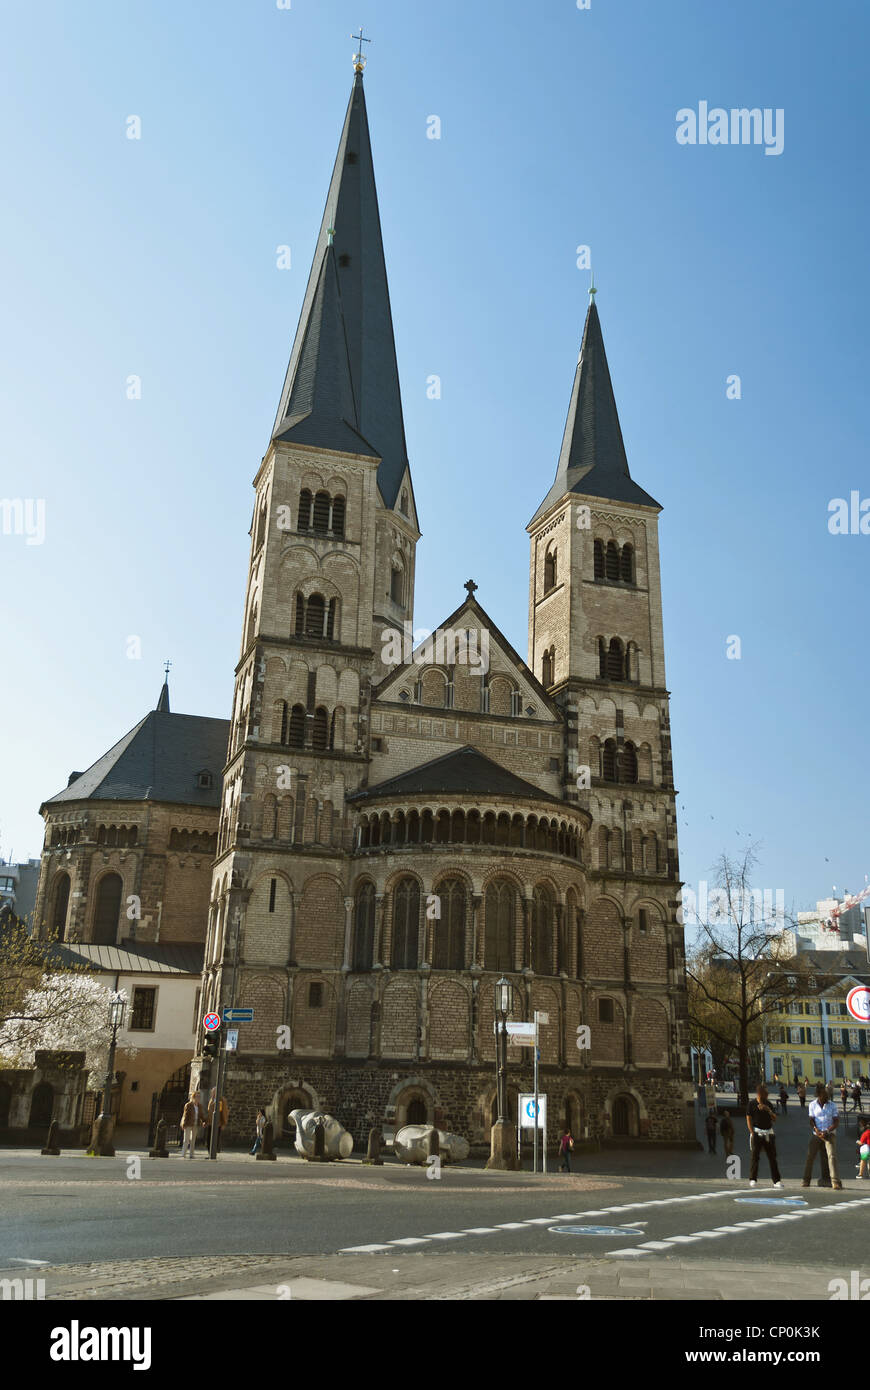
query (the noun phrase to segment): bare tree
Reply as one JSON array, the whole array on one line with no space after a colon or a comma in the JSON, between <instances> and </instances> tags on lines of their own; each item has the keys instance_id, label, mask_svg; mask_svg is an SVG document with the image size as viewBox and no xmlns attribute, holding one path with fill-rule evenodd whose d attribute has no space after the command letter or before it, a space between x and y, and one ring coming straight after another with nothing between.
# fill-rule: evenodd
<instances>
[{"instance_id":1,"label":"bare tree","mask_svg":"<svg viewBox=\"0 0 870 1390\"><path fill-rule=\"evenodd\" d=\"M791 924L785 917L783 906L751 886L758 860L756 846L749 846L737 860L723 852L715 867L715 891L710 894L706 910L690 912L689 925L697 925L700 936L687 960L690 1024L696 1037L719 1042L727 1054L737 1052L739 1103L747 1105L749 1097L749 1060L751 1047L758 1040L764 1016L776 1012L802 992L796 962L790 961L789 973L783 972L783 965L793 955L784 933Z\"/></svg>"}]
</instances>

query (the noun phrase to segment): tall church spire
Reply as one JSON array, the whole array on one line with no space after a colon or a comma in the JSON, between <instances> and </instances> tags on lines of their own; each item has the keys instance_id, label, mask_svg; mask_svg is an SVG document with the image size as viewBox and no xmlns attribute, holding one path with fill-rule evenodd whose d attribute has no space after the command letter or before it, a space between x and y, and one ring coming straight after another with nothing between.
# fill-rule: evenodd
<instances>
[{"instance_id":1,"label":"tall church spire","mask_svg":"<svg viewBox=\"0 0 870 1390\"><path fill-rule=\"evenodd\" d=\"M309 280L273 431L273 438L380 457L377 483L386 506L394 506L408 461L387 277L361 67L358 63Z\"/></svg>"},{"instance_id":2,"label":"tall church spire","mask_svg":"<svg viewBox=\"0 0 870 1390\"><path fill-rule=\"evenodd\" d=\"M555 482L535 514L535 520L568 493L661 508L659 504L631 479L593 289L591 293Z\"/></svg>"}]
</instances>

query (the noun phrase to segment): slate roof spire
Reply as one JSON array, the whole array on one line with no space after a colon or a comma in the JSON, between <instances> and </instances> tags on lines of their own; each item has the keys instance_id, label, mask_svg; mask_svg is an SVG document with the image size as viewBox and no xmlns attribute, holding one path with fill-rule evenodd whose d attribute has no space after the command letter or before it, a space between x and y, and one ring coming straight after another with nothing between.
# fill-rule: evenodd
<instances>
[{"instance_id":1,"label":"slate roof spire","mask_svg":"<svg viewBox=\"0 0 870 1390\"><path fill-rule=\"evenodd\" d=\"M408 461L389 293L361 66L358 62L303 305L273 431L273 438L379 457L378 484L386 506L394 506Z\"/></svg>"},{"instance_id":2,"label":"slate roof spire","mask_svg":"<svg viewBox=\"0 0 870 1390\"><path fill-rule=\"evenodd\" d=\"M532 520L536 520L568 492L610 500L640 504L661 509L659 503L634 482L630 474L603 339L593 282L556 476L554 483Z\"/></svg>"}]
</instances>

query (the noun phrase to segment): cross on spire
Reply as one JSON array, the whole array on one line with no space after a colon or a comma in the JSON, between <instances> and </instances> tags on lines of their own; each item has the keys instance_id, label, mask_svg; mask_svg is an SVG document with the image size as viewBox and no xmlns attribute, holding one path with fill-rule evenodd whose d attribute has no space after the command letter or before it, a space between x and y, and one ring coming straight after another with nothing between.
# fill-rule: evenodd
<instances>
[{"instance_id":1,"label":"cross on spire","mask_svg":"<svg viewBox=\"0 0 870 1390\"><path fill-rule=\"evenodd\" d=\"M470 597L473 597L479 586L471 579L465 583L464 587L468 592Z\"/></svg>"},{"instance_id":2,"label":"cross on spire","mask_svg":"<svg viewBox=\"0 0 870 1390\"><path fill-rule=\"evenodd\" d=\"M172 664L171 660L167 659L164 664L164 669L165 677L168 679L169 672Z\"/></svg>"},{"instance_id":3,"label":"cross on spire","mask_svg":"<svg viewBox=\"0 0 870 1390\"><path fill-rule=\"evenodd\" d=\"M590 297L590 302L594 302L594 297L597 293L597 289L594 282L594 272L591 272L589 293Z\"/></svg>"},{"instance_id":4,"label":"cross on spire","mask_svg":"<svg viewBox=\"0 0 870 1390\"><path fill-rule=\"evenodd\" d=\"M364 38L363 26L361 26L359 35L350 36L359 43L359 47L357 52L354 56L354 64L356 73L362 73L366 65L366 60L363 54L362 44L366 42L371 42L371 38Z\"/></svg>"}]
</instances>

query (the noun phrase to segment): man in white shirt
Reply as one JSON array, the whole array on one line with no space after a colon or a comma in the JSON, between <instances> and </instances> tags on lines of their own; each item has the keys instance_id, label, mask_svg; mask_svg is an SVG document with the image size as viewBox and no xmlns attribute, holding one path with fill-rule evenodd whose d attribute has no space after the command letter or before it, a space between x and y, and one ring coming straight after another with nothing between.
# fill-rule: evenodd
<instances>
[{"instance_id":1,"label":"man in white shirt","mask_svg":"<svg viewBox=\"0 0 870 1390\"><path fill-rule=\"evenodd\" d=\"M829 1096L827 1089L823 1083L819 1083L816 1088L817 1099L810 1104L809 1111L812 1128L803 1177L802 1186L806 1187L810 1185L815 1157L823 1148L827 1155L833 1189L842 1190L837 1157L835 1132L839 1123L839 1116L836 1105Z\"/></svg>"}]
</instances>

